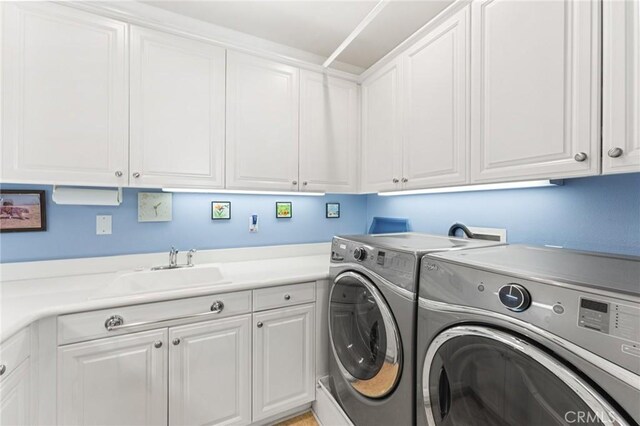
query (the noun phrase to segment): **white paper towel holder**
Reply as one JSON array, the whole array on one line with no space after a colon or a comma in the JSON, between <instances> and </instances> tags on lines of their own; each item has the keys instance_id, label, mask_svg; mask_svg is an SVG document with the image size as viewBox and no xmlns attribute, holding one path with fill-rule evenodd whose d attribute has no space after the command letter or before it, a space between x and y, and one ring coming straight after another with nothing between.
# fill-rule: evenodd
<instances>
[{"instance_id":1,"label":"white paper towel holder","mask_svg":"<svg viewBox=\"0 0 640 426\"><path fill-rule=\"evenodd\" d=\"M115 188L90 188L63 186L53 185L52 198L54 203L61 205L86 205L109 206L119 206L123 200L121 187Z\"/></svg>"}]
</instances>

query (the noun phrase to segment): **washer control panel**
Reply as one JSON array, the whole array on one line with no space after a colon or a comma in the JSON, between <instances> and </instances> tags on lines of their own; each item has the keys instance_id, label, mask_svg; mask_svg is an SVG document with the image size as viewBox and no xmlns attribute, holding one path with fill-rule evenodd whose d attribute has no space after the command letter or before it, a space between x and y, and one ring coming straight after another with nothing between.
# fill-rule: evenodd
<instances>
[{"instance_id":1,"label":"washer control panel","mask_svg":"<svg viewBox=\"0 0 640 426\"><path fill-rule=\"evenodd\" d=\"M588 329L593 330L634 342L640 342L640 308L591 298L581 297L579 309L578 326Z\"/></svg>"}]
</instances>

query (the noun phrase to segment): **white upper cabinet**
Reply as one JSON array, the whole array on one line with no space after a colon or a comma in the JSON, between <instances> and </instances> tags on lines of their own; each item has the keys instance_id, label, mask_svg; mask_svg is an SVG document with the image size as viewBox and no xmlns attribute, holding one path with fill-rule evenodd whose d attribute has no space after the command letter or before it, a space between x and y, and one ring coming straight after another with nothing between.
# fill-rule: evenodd
<instances>
[{"instance_id":1,"label":"white upper cabinet","mask_svg":"<svg viewBox=\"0 0 640 426\"><path fill-rule=\"evenodd\" d=\"M373 192L400 189L401 185L400 181L402 173L402 147L400 98L401 88L401 67L400 60L395 60L365 80L362 84L362 167L361 192Z\"/></svg>"},{"instance_id":2,"label":"white upper cabinet","mask_svg":"<svg viewBox=\"0 0 640 426\"><path fill-rule=\"evenodd\" d=\"M229 51L227 58L227 113L226 136L226 187L232 189L264 189L298 191L298 129L299 107L299 70L294 67L248 55Z\"/></svg>"},{"instance_id":3,"label":"white upper cabinet","mask_svg":"<svg viewBox=\"0 0 640 426\"><path fill-rule=\"evenodd\" d=\"M469 7L463 9L433 30L408 50L403 56L404 65L403 110L404 130L402 187L408 189L467 183L467 163L469 144L468 119L469 97Z\"/></svg>"},{"instance_id":4,"label":"white upper cabinet","mask_svg":"<svg viewBox=\"0 0 640 426\"><path fill-rule=\"evenodd\" d=\"M621 1L605 0L603 6L603 173L640 172L640 3L636 0Z\"/></svg>"},{"instance_id":5,"label":"white upper cabinet","mask_svg":"<svg viewBox=\"0 0 640 426\"><path fill-rule=\"evenodd\" d=\"M238 425L251 423L251 314L242 316L176 327L169 329L170 348L169 383L169 425Z\"/></svg>"},{"instance_id":6,"label":"white upper cabinet","mask_svg":"<svg viewBox=\"0 0 640 426\"><path fill-rule=\"evenodd\" d=\"M300 75L300 115L299 176L301 191L356 192L358 175L358 126L359 122L358 87L355 83L314 72L301 70Z\"/></svg>"},{"instance_id":7,"label":"white upper cabinet","mask_svg":"<svg viewBox=\"0 0 640 426\"><path fill-rule=\"evenodd\" d=\"M162 329L62 346L58 348L58 425L156 425L167 424L167 402L168 372L167 329Z\"/></svg>"},{"instance_id":8,"label":"white upper cabinet","mask_svg":"<svg viewBox=\"0 0 640 426\"><path fill-rule=\"evenodd\" d=\"M103 186L121 186L127 184L128 170L128 89L127 28L125 23L87 13L62 5L46 2L3 2L2 45L2 171L1 180L5 182L73 184Z\"/></svg>"},{"instance_id":9,"label":"white upper cabinet","mask_svg":"<svg viewBox=\"0 0 640 426\"><path fill-rule=\"evenodd\" d=\"M600 164L599 98L600 77L599 31L600 3L596 1L566 0L550 1L479 0L472 2L472 44L471 177L473 182L521 180L536 178L568 177L598 174Z\"/></svg>"},{"instance_id":10,"label":"white upper cabinet","mask_svg":"<svg viewBox=\"0 0 640 426\"><path fill-rule=\"evenodd\" d=\"M170 186L224 188L225 88L225 50L214 45L153 30L131 26L131 89L130 186L151 187Z\"/></svg>"}]
</instances>

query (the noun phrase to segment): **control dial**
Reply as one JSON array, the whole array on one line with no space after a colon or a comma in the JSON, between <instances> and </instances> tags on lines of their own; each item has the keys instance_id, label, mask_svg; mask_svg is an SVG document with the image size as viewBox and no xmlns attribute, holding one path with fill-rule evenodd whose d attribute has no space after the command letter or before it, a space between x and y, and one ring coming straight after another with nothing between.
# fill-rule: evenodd
<instances>
[{"instance_id":1,"label":"control dial","mask_svg":"<svg viewBox=\"0 0 640 426\"><path fill-rule=\"evenodd\" d=\"M508 309L515 312L521 312L527 309L531 303L531 297L528 291L522 286L518 284L511 283L501 287L498 292L499 299L504 306Z\"/></svg>"},{"instance_id":2,"label":"control dial","mask_svg":"<svg viewBox=\"0 0 640 426\"><path fill-rule=\"evenodd\" d=\"M366 250L362 247L357 247L359 248L355 248L353 255L355 259L359 261L363 261L367 258L367 254Z\"/></svg>"}]
</instances>

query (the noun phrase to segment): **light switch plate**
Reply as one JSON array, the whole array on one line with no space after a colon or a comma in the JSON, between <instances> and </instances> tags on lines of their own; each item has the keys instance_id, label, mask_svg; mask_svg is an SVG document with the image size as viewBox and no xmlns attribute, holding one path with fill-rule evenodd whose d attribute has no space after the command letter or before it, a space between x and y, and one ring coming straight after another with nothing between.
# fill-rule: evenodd
<instances>
[{"instance_id":1,"label":"light switch plate","mask_svg":"<svg viewBox=\"0 0 640 426\"><path fill-rule=\"evenodd\" d=\"M96 215L96 235L108 235L112 234L112 215Z\"/></svg>"},{"instance_id":2,"label":"light switch plate","mask_svg":"<svg viewBox=\"0 0 640 426\"><path fill-rule=\"evenodd\" d=\"M138 222L163 222L172 220L172 193L158 193L140 192L138 195Z\"/></svg>"}]
</instances>

